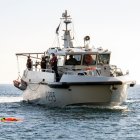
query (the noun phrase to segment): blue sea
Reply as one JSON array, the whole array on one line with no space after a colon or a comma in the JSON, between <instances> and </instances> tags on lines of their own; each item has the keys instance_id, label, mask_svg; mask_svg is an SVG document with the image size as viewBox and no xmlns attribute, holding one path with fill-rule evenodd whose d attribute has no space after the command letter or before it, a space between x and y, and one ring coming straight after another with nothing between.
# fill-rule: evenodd
<instances>
[{"instance_id":1,"label":"blue sea","mask_svg":"<svg viewBox=\"0 0 140 140\"><path fill-rule=\"evenodd\" d=\"M136 85L135 87L129 89L128 94L128 99L124 105L115 107L114 108L106 107L98 108L100 107L90 107L86 106L80 107L52 108L49 108L41 106L35 106L31 104L24 103L22 100L22 92L17 89L12 85L0 84L0 118L5 117L14 117L22 119L18 122L0 122L0 140L140 140L140 85Z\"/></svg>"}]
</instances>

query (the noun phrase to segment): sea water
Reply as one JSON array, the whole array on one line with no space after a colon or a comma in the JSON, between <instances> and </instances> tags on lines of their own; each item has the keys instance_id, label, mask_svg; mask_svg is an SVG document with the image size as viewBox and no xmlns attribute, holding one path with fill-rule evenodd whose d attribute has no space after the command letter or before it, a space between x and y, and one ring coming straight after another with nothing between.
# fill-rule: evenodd
<instances>
[{"instance_id":1,"label":"sea water","mask_svg":"<svg viewBox=\"0 0 140 140\"><path fill-rule=\"evenodd\" d=\"M22 92L14 87L13 85L6 85L0 84L0 118L5 117L14 117L19 118L23 121L15 122L0 122L0 140L60 140L140 140L140 85L136 85L135 87L129 89L128 94L128 99L124 105L111 108L112 107L101 107L103 108L95 107L90 107L86 106L78 107L55 108L48 108L41 106L35 106L31 104L24 103L22 100Z\"/></svg>"}]
</instances>

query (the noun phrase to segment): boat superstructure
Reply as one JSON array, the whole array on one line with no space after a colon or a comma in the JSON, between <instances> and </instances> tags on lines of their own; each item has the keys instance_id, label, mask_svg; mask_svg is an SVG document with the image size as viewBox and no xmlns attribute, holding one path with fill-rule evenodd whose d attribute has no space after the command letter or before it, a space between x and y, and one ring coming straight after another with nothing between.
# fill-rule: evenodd
<instances>
[{"instance_id":1,"label":"boat superstructure","mask_svg":"<svg viewBox=\"0 0 140 140\"><path fill-rule=\"evenodd\" d=\"M26 68L23 73L21 81L14 80L14 85L23 91L23 100L33 103L38 104L54 107L62 107L70 105L119 105L123 103L127 98L127 89L130 87L135 85L135 81L129 78L129 73L123 73L120 68L115 65L110 65L110 60L111 52L100 47L98 48L90 47L89 45L90 37L85 35L84 40L84 44L81 46L74 46L73 42L74 38L71 35L71 31L68 25L72 23L71 17L67 14L66 10L62 15L62 19L65 26L62 41L63 39L63 47L57 47L59 46L49 48L47 51L40 53L17 53L16 55L17 57L22 56L30 57L32 60L32 66L30 69ZM58 63L57 61L57 66L59 77L57 77L55 73L50 66L50 61L52 52L57 56ZM46 66L43 70L40 65L42 57L45 58ZM60 25L56 28L56 34L58 34L59 29ZM72 59L70 62L70 57Z\"/></svg>"}]
</instances>

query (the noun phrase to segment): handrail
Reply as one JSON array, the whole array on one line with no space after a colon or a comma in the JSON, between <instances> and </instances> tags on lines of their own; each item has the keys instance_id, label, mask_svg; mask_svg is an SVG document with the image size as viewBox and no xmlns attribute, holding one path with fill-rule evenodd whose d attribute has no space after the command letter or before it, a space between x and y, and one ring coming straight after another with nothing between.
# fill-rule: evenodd
<instances>
[{"instance_id":1,"label":"handrail","mask_svg":"<svg viewBox=\"0 0 140 140\"><path fill-rule=\"evenodd\" d=\"M45 69L37 68L33 68L30 70L28 71L36 71L49 72L54 73L54 70L50 69Z\"/></svg>"}]
</instances>

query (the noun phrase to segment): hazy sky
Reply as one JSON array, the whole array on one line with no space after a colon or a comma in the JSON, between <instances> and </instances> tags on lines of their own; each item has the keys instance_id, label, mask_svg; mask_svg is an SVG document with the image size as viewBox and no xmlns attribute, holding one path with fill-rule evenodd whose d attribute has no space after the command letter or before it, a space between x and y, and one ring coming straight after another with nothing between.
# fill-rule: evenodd
<instances>
[{"instance_id":1,"label":"hazy sky","mask_svg":"<svg viewBox=\"0 0 140 140\"><path fill-rule=\"evenodd\" d=\"M83 45L83 39L85 35L90 35L91 39L91 43L96 47L100 47L101 46L112 51L112 58L111 63L119 66L126 70L129 70L129 72L137 81L137 83L140 83L140 74L139 65L140 55L139 51L140 45L140 0L0 0L0 66L0 83L12 83L13 80L17 78L18 74L17 65L17 61L15 53L26 52L42 52L46 51L48 47L52 47L53 42L55 37L55 30L59 23L62 14L66 9L72 17L74 22L75 36L77 40L79 45ZM22 70L21 73L22 76Z\"/></svg>"}]
</instances>

